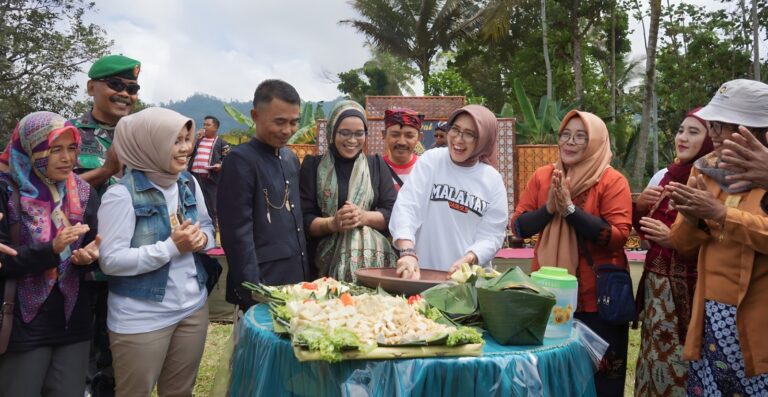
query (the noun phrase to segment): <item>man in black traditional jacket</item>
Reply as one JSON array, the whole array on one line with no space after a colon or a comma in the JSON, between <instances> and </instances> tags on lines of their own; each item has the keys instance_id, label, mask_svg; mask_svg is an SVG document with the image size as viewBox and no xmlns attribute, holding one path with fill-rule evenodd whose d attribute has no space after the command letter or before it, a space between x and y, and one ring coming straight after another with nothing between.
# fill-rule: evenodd
<instances>
[{"instance_id":1,"label":"man in black traditional jacket","mask_svg":"<svg viewBox=\"0 0 768 397\"><path fill-rule=\"evenodd\" d=\"M255 93L251 115L256 127L256 135L250 142L234 147L224 161L220 175L217 205L218 211L221 241L229 266L227 281L226 300L245 309L256 303L251 297L249 291L241 286L243 281L276 285L305 281L309 276L309 266L306 253L306 247L299 193L299 161L293 152L285 147L290 137L297 131L300 115L300 98L295 89L287 83L279 80L266 80L258 86Z\"/></svg>"}]
</instances>

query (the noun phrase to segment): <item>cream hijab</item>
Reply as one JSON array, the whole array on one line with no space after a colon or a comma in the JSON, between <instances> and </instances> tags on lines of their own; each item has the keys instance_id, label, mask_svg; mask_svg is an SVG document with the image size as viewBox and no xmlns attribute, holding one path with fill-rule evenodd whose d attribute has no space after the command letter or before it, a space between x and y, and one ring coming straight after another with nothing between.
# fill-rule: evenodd
<instances>
[{"instance_id":1,"label":"cream hijab","mask_svg":"<svg viewBox=\"0 0 768 397\"><path fill-rule=\"evenodd\" d=\"M155 107L151 107L121 118L116 127L114 141L115 149L121 162L129 168L144 172L147 177L154 183L162 187L169 187L179 179L179 173L173 173L170 168L172 149L181 129L185 128L190 139L195 132L195 124L193 120L169 109Z\"/></svg>"},{"instance_id":2,"label":"cream hijab","mask_svg":"<svg viewBox=\"0 0 768 397\"><path fill-rule=\"evenodd\" d=\"M565 127L572 118L579 117L584 124L589 141L581 162L566 169L559 158L554 168L564 171L565 176L570 178L570 191L572 199L598 183L605 170L609 167L612 156L607 128L604 122L598 117L591 113L572 110L564 118L560 125L559 132L563 131ZM538 263L542 266L551 266L567 268L571 274L575 275L579 260L578 244L576 234L563 217L556 215L544 229L541 234L537 254Z\"/></svg>"}]
</instances>

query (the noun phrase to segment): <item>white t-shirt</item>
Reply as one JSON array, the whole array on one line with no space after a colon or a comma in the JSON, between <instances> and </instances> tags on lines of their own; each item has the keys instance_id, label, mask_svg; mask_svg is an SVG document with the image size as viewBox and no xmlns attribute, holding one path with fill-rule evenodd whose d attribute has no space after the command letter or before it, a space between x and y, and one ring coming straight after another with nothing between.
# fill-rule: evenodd
<instances>
[{"instance_id":1,"label":"white t-shirt","mask_svg":"<svg viewBox=\"0 0 768 397\"><path fill-rule=\"evenodd\" d=\"M180 254L170 236L166 240L132 249L130 244L135 228L135 214L130 195L126 187L119 184L109 188L103 197L98 213L98 229L102 239L100 247L100 266L104 274L118 276L129 276L141 274L160 268L170 261L170 269L163 302L158 302L132 298L110 292L108 296L108 309L107 326L113 333L132 334L155 331L177 323L190 315L205 304L207 297L207 290L198 286L196 269L192 253ZM191 182L196 184L195 193L200 226L208 238L207 250L215 245L212 222L207 212L201 190L195 179L191 178ZM178 206L178 186L174 184L168 188L163 188L153 183L156 188L162 192L167 203L169 213L175 213Z\"/></svg>"},{"instance_id":2,"label":"white t-shirt","mask_svg":"<svg viewBox=\"0 0 768 397\"><path fill-rule=\"evenodd\" d=\"M401 239L414 241L420 268L447 271L454 262L471 250L475 253L480 264L487 264L501 247L506 234L506 226L508 222L508 209L506 189L500 173L489 165L480 162L471 167L462 167L455 164L451 159L447 148L437 148L425 152L420 158L410 175L408 183L400 190L391 215L389 226L393 241Z\"/></svg>"},{"instance_id":3,"label":"white t-shirt","mask_svg":"<svg viewBox=\"0 0 768 397\"><path fill-rule=\"evenodd\" d=\"M668 170L666 167L658 171L653 175L648 184L647 187L651 187L658 186L663 178L666 174Z\"/></svg>"}]
</instances>

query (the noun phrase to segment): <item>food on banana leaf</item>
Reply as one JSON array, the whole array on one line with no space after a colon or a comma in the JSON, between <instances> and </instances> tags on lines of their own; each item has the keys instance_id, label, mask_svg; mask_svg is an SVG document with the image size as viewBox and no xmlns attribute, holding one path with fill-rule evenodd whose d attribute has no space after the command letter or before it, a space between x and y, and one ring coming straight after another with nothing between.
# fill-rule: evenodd
<instances>
[{"instance_id":1,"label":"food on banana leaf","mask_svg":"<svg viewBox=\"0 0 768 397\"><path fill-rule=\"evenodd\" d=\"M416 305L411 305L403 298L364 294L353 297L348 297L345 303L342 299L294 301L287 302L286 306L291 316L289 329L294 336L309 327L319 327L325 329L347 328L358 336L362 345L417 343L438 338L456 330L454 327L440 324L424 316Z\"/></svg>"},{"instance_id":2,"label":"food on banana leaf","mask_svg":"<svg viewBox=\"0 0 768 397\"><path fill-rule=\"evenodd\" d=\"M269 303L282 303L292 300L317 299L326 299L337 298L345 293L352 295L357 295L363 293L373 293L372 289L338 281L329 277L323 277L311 282L303 282L295 284L280 286L269 286L262 284L255 284L247 282L242 283L244 287L251 290L254 298L260 302Z\"/></svg>"},{"instance_id":3,"label":"food on banana leaf","mask_svg":"<svg viewBox=\"0 0 768 397\"><path fill-rule=\"evenodd\" d=\"M319 327L307 327L296 334L294 340L296 344L307 346L309 350L318 351L322 360L333 362L338 362L342 360L342 351L352 348L356 348L362 350L368 347L362 344L354 332L346 328L326 329Z\"/></svg>"},{"instance_id":4,"label":"food on banana leaf","mask_svg":"<svg viewBox=\"0 0 768 397\"><path fill-rule=\"evenodd\" d=\"M486 269L478 265L470 265L467 263L463 263L458 270L451 274L451 279L459 283L466 283L475 281L477 277L490 278L499 276L501 273L491 268Z\"/></svg>"}]
</instances>

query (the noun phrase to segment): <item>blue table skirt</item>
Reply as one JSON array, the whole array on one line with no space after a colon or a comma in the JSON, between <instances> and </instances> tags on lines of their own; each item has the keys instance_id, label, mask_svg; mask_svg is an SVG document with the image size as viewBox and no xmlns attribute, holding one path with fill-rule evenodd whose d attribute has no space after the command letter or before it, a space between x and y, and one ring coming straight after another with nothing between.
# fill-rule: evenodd
<instances>
[{"instance_id":1,"label":"blue table skirt","mask_svg":"<svg viewBox=\"0 0 768 397\"><path fill-rule=\"evenodd\" d=\"M232 397L255 396L493 396L595 396L593 375L606 347L600 338L585 326L577 322L571 338L545 339L544 346L500 346L486 333L483 357L433 358L393 360L351 360L333 364L319 361L301 363L295 358L290 341L273 333L271 320L266 305L257 305L248 310L241 322L239 338L232 360L230 391Z\"/></svg>"}]
</instances>

